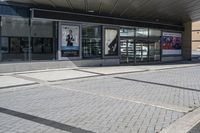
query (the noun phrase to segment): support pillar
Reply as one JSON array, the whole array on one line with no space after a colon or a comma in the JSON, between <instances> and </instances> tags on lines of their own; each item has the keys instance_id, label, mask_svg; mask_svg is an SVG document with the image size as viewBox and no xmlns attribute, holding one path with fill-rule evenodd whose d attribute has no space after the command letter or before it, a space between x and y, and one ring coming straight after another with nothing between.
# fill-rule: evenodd
<instances>
[{"instance_id":1,"label":"support pillar","mask_svg":"<svg viewBox=\"0 0 200 133\"><path fill-rule=\"evenodd\" d=\"M1 37L1 29L2 25L1 16L0 17L0 63L2 60L2 45L1 42L2 44Z\"/></svg>"},{"instance_id":2,"label":"support pillar","mask_svg":"<svg viewBox=\"0 0 200 133\"><path fill-rule=\"evenodd\" d=\"M183 59L189 61L191 61L192 57L192 22L186 22L188 23L184 23L184 27L183 40L183 44L182 49Z\"/></svg>"}]
</instances>

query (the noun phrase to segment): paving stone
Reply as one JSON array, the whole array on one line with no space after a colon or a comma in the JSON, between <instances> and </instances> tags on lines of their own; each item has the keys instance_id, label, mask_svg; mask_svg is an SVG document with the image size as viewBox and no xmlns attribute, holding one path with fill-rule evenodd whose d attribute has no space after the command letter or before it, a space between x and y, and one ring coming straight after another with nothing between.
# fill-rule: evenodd
<instances>
[{"instance_id":1,"label":"paving stone","mask_svg":"<svg viewBox=\"0 0 200 133\"><path fill-rule=\"evenodd\" d=\"M130 74L117 75L117 76L126 78L158 83L167 84L167 85L158 85L154 84L120 79L115 78L115 76L97 77L82 79L78 79L52 84L46 84L27 87L22 87L10 90L0 90L0 107L6 108L12 110L37 117L42 118L62 124L71 126L76 128L74 130L80 129L95 132L104 133L136 133L134 132L143 133L152 133L158 132L167 127L176 120L185 115L185 113L177 110L173 107L175 106L179 108L190 108L194 109L200 106L200 83L196 81L199 79L200 67L194 67L192 68L184 68L172 70ZM9 115L4 113L0 113L0 126L4 130L0 130L0 132L10 132L14 133L21 132L53 133L66 132L53 127L44 125L39 122L35 122ZM170 86L168 84L184 87L183 89ZM192 88L195 90L185 89L187 88ZM166 108L170 106L175 109ZM192 84L192 79L196 83ZM162 107L157 106L162 104Z\"/></svg>"},{"instance_id":2,"label":"paving stone","mask_svg":"<svg viewBox=\"0 0 200 133\"><path fill-rule=\"evenodd\" d=\"M5 88L13 87L27 85L32 84L36 83L35 82L27 80L14 77L10 76L0 76L0 89Z\"/></svg>"}]
</instances>

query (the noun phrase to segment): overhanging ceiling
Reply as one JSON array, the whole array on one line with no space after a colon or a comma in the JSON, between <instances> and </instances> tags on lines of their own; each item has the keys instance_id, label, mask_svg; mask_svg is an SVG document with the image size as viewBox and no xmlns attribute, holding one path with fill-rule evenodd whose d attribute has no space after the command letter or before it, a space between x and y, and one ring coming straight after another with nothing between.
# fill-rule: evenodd
<instances>
[{"instance_id":1,"label":"overhanging ceiling","mask_svg":"<svg viewBox=\"0 0 200 133\"><path fill-rule=\"evenodd\" d=\"M64 10L72 12L77 12L87 14L91 14L105 16L110 16L120 18L125 18L127 19L138 20L156 22L166 23L173 24L181 24L185 22L192 21L200 20L200 0L5 0L7 1L3 3L9 3L7 4L14 3L22 3L31 6L31 7L44 8L52 9L57 10Z\"/></svg>"}]
</instances>

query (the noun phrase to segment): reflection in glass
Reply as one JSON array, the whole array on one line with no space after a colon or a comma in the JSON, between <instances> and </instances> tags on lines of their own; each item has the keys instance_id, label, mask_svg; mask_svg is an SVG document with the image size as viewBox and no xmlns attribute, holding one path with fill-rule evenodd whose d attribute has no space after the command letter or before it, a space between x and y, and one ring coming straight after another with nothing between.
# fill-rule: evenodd
<instances>
[{"instance_id":1,"label":"reflection in glass","mask_svg":"<svg viewBox=\"0 0 200 133\"><path fill-rule=\"evenodd\" d=\"M134 37L135 33L135 29L129 28L121 28L120 31L120 37Z\"/></svg>"},{"instance_id":2,"label":"reflection in glass","mask_svg":"<svg viewBox=\"0 0 200 133\"><path fill-rule=\"evenodd\" d=\"M160 61L161 58L160 53L161 55L160 50L161 46L160 45L160 41L158 40L152 40L151 42L150 40L149 47L149 55L150 61Z\"/></svg>"},{"instance_id":3,"label":"reflection in glass","mask_svg":"<svg viewBox=\"0 0 200 133\"><path fill-rule=\"evenodd\" d=\"M114 56L118 55L118 33L117 29L105 29L105 55L108 56Z\"/></svg>"},{"instance_id":4,"label":"reflection in glass","mask_svg":"<svg viewBox=\"0 0 200 133\"><path fill-rule=\"evenodd\" d=\"M4 52L4 54L9 52L9 42L8 37L1 37L0 41L1 40L0 47L1 49L0 48L2 55Z\"/></svg>"},{"instance_id":5,"label":"reflection in glass","mask_svg":"<svg viewBox=\"0 0 200 133\"><path fill-rule=\"evenodd\" d=\"M82 29L82 45L83 49L82 54L83 54L83 58L92 58L101 57L102 53L102 46L101 48L102 43L102 39L101 26L94 26L88 25L84 25Z\"/></svg>"},{"instance_id":6,"label":"reflection in glass","mask_svg":"<svg viewBox=\"0 0 200 133\"><path fill-rule=\"evenodd\" d=\"M1 53L2 53L1 57L1 61L23 61L28 59L28 38L26 37L1 37Z\"/></svg>"},{"instance_id":7,"label":"reflection in glass","mask_svg":"<svg viewBox=\"0 0 200 133\"><path fill-rule=\"evenodd\" d=\"M42 20L33 20L32 25L32 29L31 33L32 39L31 49L32 53L31 58L32 56L32 60L54 60L55 58L55 54L53 48L54 50L54 44L53 39L54 41L53 28L54 26L52 21Z\"/></svg>"},{"instance_id":8,"label":"reflection in glass","mask_svg":"<svg viewBox=\"0 0 200 133\"><path fill-rule=\"evenodd\" d=\"M41 53L39 54L44 53L52 53L53 51L53 42L51 38L33 38L33 53Z\"/></svg>"},{"instance_id":9,"label":"reflection in glass","mask_svg":"<svg viewBox=\"0 0 200 133\"><path fill-rule=\"evenodd\" d=\"M126 63L134 62L135 55L134 40L132 39L120 39L120 43L121 55L121 62Z\"/></svg>"},{"instance_id":10,"label":"reflection in glass","mask_svg":"<svg viewBox=\"0 0 200 133\"><path fill-rule=\"evenodd\" d=\"M12 37L11 39L10 37L10 53L18 53L22 52L20 42L20 38L16 37Z\"/></svg>"},{"instance_id":11,"label":"reflection in glass","mask_svg":"<svg viewBox=\"0 0 200 133\"><path fill-rule=\"evenodd\" d=\"M148 37L148 28L142 28L138 27L137 29L136 27L136 37Z\"/></svg>"},{"instance_id":12,"label":"reflection in glass","mask_svg":"<svg viewBox=\"0 0 200 133\"><path fill-rule=\"evenodd\" d=\"M3 62L12 61L27 61L28 59L28 51L24 48L27 48L27 42L29 34L29 30L28 27L29 27L28 23L28 19L24 18L16 17L11 17L5 16L7 17L2 17L2 21L1 22L2 25L1 30L1 45L0 43L1 54L0 61L5 61Z\"/></svg>"},{"instance_id":13,"label":"reflection in glass","mask_svg":"<svg viewBox=\"0 0 200 133\"><path fill-rule=\"evenodd\" d=\"M146 62L150 60L148 60L149 54L149 47L147 42L145 41L147 40L143 40L141 41L137 41L136 44L136 62Z\"/></svg>"},{"instance_id":14,"label":"reflection in glass","mask_svg":"<svg viewBox=\"0 0 200 133\"><path fill-rule=\"evenodd\" d=\"M155 29L149 29L149 37L161 37L161 30Z\"/></svg>"}]
</instances>

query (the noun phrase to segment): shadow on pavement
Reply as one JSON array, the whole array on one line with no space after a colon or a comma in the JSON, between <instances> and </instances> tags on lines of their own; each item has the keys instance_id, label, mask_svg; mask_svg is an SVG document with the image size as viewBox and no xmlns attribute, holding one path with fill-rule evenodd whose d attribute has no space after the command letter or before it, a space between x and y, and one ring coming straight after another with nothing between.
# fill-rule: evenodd
<instances>
[{"instance_id":1,"label":"shadow on pavement","mask_svg":"<svg viewBox=\"0 0 200 133\"><path fill-rule=\"evenodd\" d=\"M27 120L41 124L51 127L62 130L67 131L73 133L94 133L90 131L89 131L79 128L68 125L67 125L54 121L39 117L27 114L20 112L19 112L12 110L0 107L0 113L2 113L13 116Z\"/></svg>"}]
</instances>

